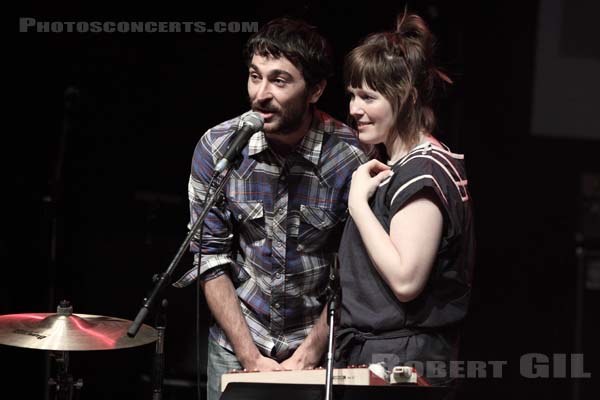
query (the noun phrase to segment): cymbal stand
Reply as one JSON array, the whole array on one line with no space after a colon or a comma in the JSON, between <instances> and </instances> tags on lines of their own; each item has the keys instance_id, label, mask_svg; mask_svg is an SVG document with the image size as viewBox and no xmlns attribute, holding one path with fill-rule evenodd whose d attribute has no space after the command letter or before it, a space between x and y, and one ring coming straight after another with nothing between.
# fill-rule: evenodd
<instances>
[{"instance_id":1,"label":"cymbal stand","mask_svg":"<svg viewBox=\"0 0 600 400\"><path fill-rule=\"evenodd\" d=\"M68 373L69 355L68 351L62 351L58 352L51 352L50 355L56 361L57 369L57 375L56 379L50 377L48 381L48 386L55 386L55 393L54 400L73 400L74 389L76 394L75 399L79 399L80 390L84 384L81 378L75 381L72 375Z\"/></svg>"},{"instance_id":2,"label":"cymbal stand","mask_svg":"<svg viewBox=\"0 0 600 400\"><path fill-rule=\"evenodd\" d=\"M153 356L152 383L152 400L161 400L163 395L165 361L164 347L165 341L165 335L167 320L167 309L168 303L167 299L162 299L156 318L157 340L155 346L155 352Z\"/></svg>"}]
</instances>

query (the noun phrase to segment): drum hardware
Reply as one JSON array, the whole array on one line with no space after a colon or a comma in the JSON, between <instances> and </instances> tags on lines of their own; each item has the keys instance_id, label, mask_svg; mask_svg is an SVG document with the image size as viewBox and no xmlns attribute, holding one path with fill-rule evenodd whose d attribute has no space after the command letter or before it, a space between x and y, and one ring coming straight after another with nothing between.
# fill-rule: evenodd
<instances>
[{"instance_id":1,"label":"drum hardware","mask_svg":"<svg viewBox=\"0 0 600 400\"><path fill-rule=\"evenodd\" d=\"M74 393L78 396L83 384L82 378L75 380L69 372L69 352L74 351L109 350L128 348L148 344L157 340L157 330L147 325L142 325L136 337L131 339L126 333L131 321L118 318L84 314L73 314L73 308L68 301L62 300L59 305L55 314L49 313L28 313L22 314L0 315L0 344L17 347L49 351L56 364L56 376L48 379L48 385L54 388L56 400L73 400Z\"/></svg>"}]
</instances>

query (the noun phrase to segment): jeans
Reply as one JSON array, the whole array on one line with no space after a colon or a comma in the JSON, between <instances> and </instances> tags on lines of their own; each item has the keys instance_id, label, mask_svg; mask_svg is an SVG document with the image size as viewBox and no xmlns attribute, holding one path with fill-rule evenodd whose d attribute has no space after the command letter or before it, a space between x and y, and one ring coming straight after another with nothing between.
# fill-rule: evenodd
<instances>
[{"instance_id":1,"label":"jeans","mask_svg":"<svg viewBox=\"0 0 600 400\"><path fill-rule=\"evenodd\" d=\"M237 359L234 353L224 348L209 338L208 343L207 379L207 400L218 400L221 395L221 376L225 373L229 372L233 369L242 369L241 365Z\"/></svg>"}]
</instances>

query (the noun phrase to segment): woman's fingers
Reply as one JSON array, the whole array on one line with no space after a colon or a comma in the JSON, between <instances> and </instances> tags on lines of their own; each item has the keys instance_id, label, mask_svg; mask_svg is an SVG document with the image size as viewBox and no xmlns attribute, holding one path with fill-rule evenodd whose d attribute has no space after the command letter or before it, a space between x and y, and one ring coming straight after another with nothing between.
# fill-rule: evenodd
<instances>
[{"instance_id":1,"label":"woman's fingers","mask_svg":"<svg viewBox=\"0 0 600 400\"><path fill-rule=\"evenodd\" d=\"M389 166L379 161L380 160L373 159L363 165L369 172L371 176L373 176L382 171L386 171L391 169L390 168Z\"/></svg>"}]
</instances>

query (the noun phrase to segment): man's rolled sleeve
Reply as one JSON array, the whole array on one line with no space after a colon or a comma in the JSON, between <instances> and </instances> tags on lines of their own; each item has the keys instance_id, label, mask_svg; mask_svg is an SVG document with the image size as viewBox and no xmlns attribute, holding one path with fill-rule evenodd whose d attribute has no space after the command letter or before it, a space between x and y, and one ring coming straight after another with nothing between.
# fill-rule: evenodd
<instances>
[{"instance_id":1,"label":"man's rolled sleeve","mask_svg":"<svg viewBox=\"0 0 600 400\"><path fill-rule=\"evenodd\" d=\"M189 285L198 277L198 265L200 261L200 279L206 281L217 277L227 272L229 264L233 262L231 254L233 234L229 211L222 207L217 200L217 205L212 207L206 216L203 226L194 236L190 244L190 250L194 255L194 268L186 272L173 286L182 287ZM209 130L201 139L196 147L192 162L192 169L188 186L188 193L190 205L190 221L188 229L192 227L203 209L207 191L214 169L214 153L211 134ZM217 187L215 182L212 187Z\"/></svg>"}]
</instances>

